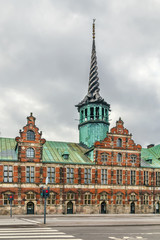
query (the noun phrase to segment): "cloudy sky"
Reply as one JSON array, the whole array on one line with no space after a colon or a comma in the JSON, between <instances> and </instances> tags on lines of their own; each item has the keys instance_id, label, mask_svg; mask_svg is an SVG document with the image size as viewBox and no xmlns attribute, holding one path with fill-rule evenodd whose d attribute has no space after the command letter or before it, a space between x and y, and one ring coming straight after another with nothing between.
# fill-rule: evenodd
<instances>
[{"instance_id":1,"label":"cloudy sky","mask_svg":"<svg viewBox=\"0 0 160 240\"><path fill-rule=\"evenodd\" d=\"M78 142L78 113L75 105L83 99L87 92L92 40L92 19L96 17L96 45L101 96L111 105L110 126L114 126L117 119L121 117L129 130L133 135L133 139L144 147L151 143L160 144L160 138L160 14L160 0L37 0L0 0L0 126L0 137L15 137L19 134L19 130L26 124L26 118L32 111L36 119L36 124L43 133L44 138L51 140Z\"/></svg>"}]
</instances>

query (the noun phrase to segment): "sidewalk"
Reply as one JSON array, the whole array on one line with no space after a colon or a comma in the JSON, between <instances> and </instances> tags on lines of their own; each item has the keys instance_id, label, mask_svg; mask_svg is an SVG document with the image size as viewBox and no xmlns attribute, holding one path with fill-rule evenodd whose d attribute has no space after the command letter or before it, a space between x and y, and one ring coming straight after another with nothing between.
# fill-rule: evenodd
<instances>
[{"instance_id":1,"label":"sidewalk","mask_svg":"<svg viewBox=\"0 0 160 240\"><path fill-rule=\"evenodd\" d=\"M17 215L10 218L10 216L5 216L7 215L0 216L0 227L6 227L4 228L11 227L33 227L37 226L46 227L52 226L53 227L84 227L95 226L93 227L100 226L137 226L156 225L160 225L160 215L158 214L132 214L134 215L128 214L112 214L114 215L109 214L101 215L103 214L98 214L88 215L90 214L83 215L85 214L81 215L71 214L73 215L47 215L46 222L45 226L43 223L44 219L43 215Z\"/></svg>"}]
</instances>

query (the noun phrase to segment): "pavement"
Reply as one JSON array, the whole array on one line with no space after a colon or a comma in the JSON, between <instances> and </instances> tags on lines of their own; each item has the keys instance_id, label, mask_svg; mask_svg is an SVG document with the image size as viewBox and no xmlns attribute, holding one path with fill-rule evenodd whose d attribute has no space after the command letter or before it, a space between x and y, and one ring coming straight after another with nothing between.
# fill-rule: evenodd
<instances>
[{"instance_id":1,"label":"pavement","mask_svg":"<svg viewBox=\"0 0 160 240\"><path fill-rule=\"evenodd\" d=\"M84 214L74 214L70 215L47 215L46 220L46 224L44 224L44 216L42 215L13 215L12 218L10 216L6 215L0 216L0 228L17 227L46 227L50 226L55 227L75 227L90 227L111 226L109 227L116 226L145 226L160 225L160 215L158 214L108 214L104 215L100 214L91 214L93 215L88 214L84 215Z\"/></svg>"}]
</instances>

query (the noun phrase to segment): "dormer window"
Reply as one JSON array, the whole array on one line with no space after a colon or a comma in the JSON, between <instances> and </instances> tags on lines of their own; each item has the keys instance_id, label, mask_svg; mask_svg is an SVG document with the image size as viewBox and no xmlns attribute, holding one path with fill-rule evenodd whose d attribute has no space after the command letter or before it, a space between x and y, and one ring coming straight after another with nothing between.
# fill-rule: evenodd
<instances>
[{"instance_id":1,"label":"dormer window","mask_svg":"<svg viewBox=\"0 0 160 240\"><path fill-rule=\"evenodd\" d=\"M69 158L69 152L68 151L64 151L64 153L62 155L63 159L68 160Z\"/></svg>"},{"instance_id":2,"label":"dormer window","mask_svg":"<svg viewBox=\"0 0 160 240\"><path fill-rule=\"evenodd\" d=\"M122 147L122 139L120 138L118 138L117 143L117 147Z\"/></svg>"},{"instance_id":3,"label":"dormer window","mask_svg":"<svg viewBox=\"0 0 160 240\"><path fill-rule=\"evenodd\" d=\"M32 130L28 130L27 133L27 140L31 140L34 141L35 139L35 134Z\"/></svg>"},{"instance_id":4,"label":"dormer window","mask_svg":"<svg viewBox=\"0 0 160 240\"><path fill-rule=\"evenodd\" d=\"M35 156L35 152L33 148L27 148L26 155L27 158L34 158Z\"/></svg>"}]
</instances>

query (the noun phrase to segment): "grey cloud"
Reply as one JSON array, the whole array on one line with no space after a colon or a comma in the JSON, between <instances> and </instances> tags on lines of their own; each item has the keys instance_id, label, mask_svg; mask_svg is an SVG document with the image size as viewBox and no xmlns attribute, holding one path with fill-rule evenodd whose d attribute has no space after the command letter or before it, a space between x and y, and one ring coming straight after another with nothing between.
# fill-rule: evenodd
<instances>
[{"instance_id":1,"label":"grey cloud","mask_svg":"<svg viewBox=\"0 0 160 240\"><path fill-rule=\"evenodd\" d=\"M0 1L0 77L1 81L0 90L0 127L1 136L15 137L26 122L26 118L32 110L37 120L37 125L43 132L43 136L49 140L78 141L78 114L75 105L83 99L88 89L88 81L92 40L92 19L96 17L96 44L98 63L98 69L100 81L100 93L111 106L111 128L120 115L136 141L144 146L149 143L159 143L159 120L160 116L159 107L160 102L159 93L159 76L160 36L159 32L160 14L160 3L155 0L130 1L126 0L115 0L111 1L101 0L85 0L81 1L67 0L58 1L52 0L27 1L23 0L7 1Z\"/></svg>"}]
</instances>

